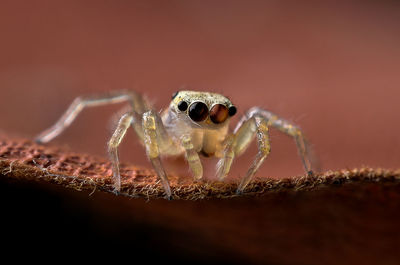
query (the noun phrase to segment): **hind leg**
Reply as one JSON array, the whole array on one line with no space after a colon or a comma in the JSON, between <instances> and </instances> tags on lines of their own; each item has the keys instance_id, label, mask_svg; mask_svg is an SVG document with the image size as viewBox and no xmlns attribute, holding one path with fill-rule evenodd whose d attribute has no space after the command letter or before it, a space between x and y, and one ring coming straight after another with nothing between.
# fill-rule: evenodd
<instances>
[{"instance_id":1,"label":"hind leg","mask_svg":"<svg viewBox=\"0 0 400 265\"><path fill-rule=\"evenodd\" d=\"M121 180L119 166L118 148L129 127L133 121L134 117L132 113L125 113L120 119L118 123L117 127L108 143L108 151L110 159L112 164L114 189L115 193L119 193L121 186Z\"/></svg>"},{"instance_id":2,"label":"hind leg","mask_svg":"<svg viewBox=\"0 0 400 265\"><path fill-rule=\"evenodd\" d=\"M39 143L46 143L50 141L56 137L64 131L75 119L82 110L87 107L90 107L106 105L124 102L127 101L131 104L133 111L140 114L145 112L148 108L147 104L143 97L138 94L134 92L126 91L116 91L103 94L89 96L79 97L74 100L67 110L59 119L54 125L44 131L36 137L35 141Z\"/></svg>"},{"instance_id":3,"label":"hind leg","mask_svg":"<svg viewBox=\"0 0 400 265\"><path fill-rule=\"evenodd\" d=\"M151 110L152 111L145 112L142 117L139 117L132 112L124 114L120 119L117 127L108 143L108 150L110 158L112 164L114 185L116 194L120 191L121 185L121 179L119 165L118 148L130 125L134 126L140 124L142 132L143 142L145 146L147 156L152 164L164 188L168 199L172 199L172 194L168 180L160 158L160 149L167 148L174 148L173 143L165 130L161 120L157 113Z\"/></svg>"}]
</instances>

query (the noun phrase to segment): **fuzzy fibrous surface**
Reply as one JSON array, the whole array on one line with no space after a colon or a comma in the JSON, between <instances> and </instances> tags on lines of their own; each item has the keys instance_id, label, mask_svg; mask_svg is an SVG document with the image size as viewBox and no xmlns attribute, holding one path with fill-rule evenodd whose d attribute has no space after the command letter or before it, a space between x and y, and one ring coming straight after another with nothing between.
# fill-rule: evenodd
<instances>
[{"instance_id":1,"label":"fuzzy fibrous surface","mask_svg":"<svg viewBox=\"0 0 400 265\"><path fill-rule=\"evenodd\" d=\"M113 192L111 163L107 159L86 154L80 154L52 145L39 145L30 140L1 136L0 141L0 176L19 179L50 182L77 190L85 190ZM348 183L376 182L389 183L400 183L400 170L362 168L348 170L328 171L311 176L298 176L281 179L263 178L255 178L246 188L244 194L236 195L237 182L195 181L189 176L168 176L174 199L193 200L216 198L222 198L226 199L241 196L261 196L273 192L286 192L309 191L333 186L344 185ZM149 169L140 168L133 165L121 163L121 190L119 194L132 197L144 197L149 199L164 198L164 191L154 171Z\"/></svg>"}]
</instances>

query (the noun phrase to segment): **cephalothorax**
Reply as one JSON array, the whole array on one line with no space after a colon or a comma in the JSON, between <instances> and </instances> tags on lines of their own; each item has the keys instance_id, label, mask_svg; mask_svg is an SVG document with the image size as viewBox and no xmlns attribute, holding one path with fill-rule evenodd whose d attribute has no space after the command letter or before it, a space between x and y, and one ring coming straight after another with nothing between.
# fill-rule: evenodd
<instances>
[{"instance_id":1,"label":"cephalothorax","mask_svg":"<svg viewBox=\"0 0 400 265\"><path fill-rule=\"evenodd\" d=\"M203 169L199 155L220 157L217 167L217 177L222 181L228 174L234 158L242 153L255 137L258 145L258 153L252 164L238 186L238 193L242 192L270 152L269 127L273 127L294 138L304 167L308 174L312 174L311 161L307 144L300 129L289 122L266 110L256 107L251 108L241 119L233 131L229 129L229 119L236 114L236 108L229 99L219 94L206 92L188 91L181 91L174 93L169 107L160 114L153 110L145 98L135 92L125 91L117 91L101 95L77 98L63 115L58 122L38 136L36 141L40 143L46 143L61 133L76 117L84 107L96 106L126 101L130 102L130 110L121 117L115 130L108 144L108 150L113 168L113 179L115 190L119 191L121 187L118 153L118 148L129 126L133 127L141 141L145 146L147 155L161 181L168 198L172 198L172 194L168 180L160 158L161 156L176 155L185 155L188 164L195 179L201 179L203 175Z\"/></svg>"}]
</instances>

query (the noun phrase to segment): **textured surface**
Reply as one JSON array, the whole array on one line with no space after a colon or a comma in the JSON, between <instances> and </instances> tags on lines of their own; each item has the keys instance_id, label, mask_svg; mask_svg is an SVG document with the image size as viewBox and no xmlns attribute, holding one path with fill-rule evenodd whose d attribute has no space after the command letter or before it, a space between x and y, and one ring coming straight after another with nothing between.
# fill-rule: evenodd
<instances>
[{"instance_id":1,"label":"textured surface","mask_svg":"<svg viewBox=\"0 0 400 265\"><path fill-rule=\"evenodd\" d=\"M397 264L400 257L398 250L400 239L398 228L400 221L400 192L399 171L364 169L345 170L325 173L311 178L301 176L285 179L259 179L251 183L245 196L234 196L236 183L193 183L189 177L170 177L175 201L163 200L163 192L152 171L141 169L128 165L123 165L123 195L133 195L151 199L133 199L94 190L112 192L110 165L103 159L71 152L52 146L39 146L27 140L3 138L0 141L0 200L3 204L1 226L7 228L2 237L11 246L25 244L24 251L37 245L37 237L48 243L45 248L70 249L73 241L73 249L96 249L96 253L104 249L105 253L130 253L145 260L150 256L159 262L168 263L180 261L192 264L200 263L239 264ZM84 190L76 193L73 189Z\"/></svg>"},{"instance_id":2,"label":"textured surface","mask_svg":"<svg viewBox=\"0 0 400 265\"><path fill-rule=\"evenodd\" d=\"M111 179L112 172L110 163L103 159L87 155L78 154L52 146L37 145L28 140L14 139L8 139L3 137L0 141L0 172L6 177L48 181L79 190L99 190L113 192ZM334 172L328 172L312 177L301 176L282 179L257 179L250 183L245 190L245 195L260 195L270 192L286 190L291 191L310 190L332 185L355 182L400 182L400 171L376 170L365 168L363 169L345 170ZM169 176L174 199L183 199L192 200L210 198L226 198L235 197L236 183L222 182L195 182L188 176L179 177L175 176ZM121 195L136 197L159 198L164 197L164 191L153 171L122 164L121 169L122 184Z\"/></svg>"}]
</instances>

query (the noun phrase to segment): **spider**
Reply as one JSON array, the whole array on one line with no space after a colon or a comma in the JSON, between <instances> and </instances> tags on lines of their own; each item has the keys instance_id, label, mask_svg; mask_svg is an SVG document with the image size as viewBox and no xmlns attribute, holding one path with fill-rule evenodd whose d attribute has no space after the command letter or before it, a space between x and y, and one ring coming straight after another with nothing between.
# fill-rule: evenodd
<instances>
[{"instance_id":1,"label":"spider","mask_svg":"<svg viewBox=\"0 0 400 265\"><path fill-rule=\"evenodd\" d=\"M154 168L164 188L168 199L172 198L171 189L160 156L185 155L188 164L195 180L203 178L203 168L198 155L219 157L216 174L219 180L223 180L228 174L234 158L243 153L255 137L257 141L258 152L252 164L238 186L237 193L242 193L270 152L269 127L275 127L280 131L294 138L303 165L308 175L312 175L312 168L308 145L304 138L302 131L296 126L269 111L256 107L251 108L241 119L233 131L229 129L229 119L237 113L237 109L227 97L216 93L192 91L181 91L174 93L169 107L160 114L152 108L147 100L140 94L130 91L116 91L103 94L76 98L59 120L51 127L41 133L35 140L39 143L47 143L57 136L69 126L84 108L128 101L131 108L121 117L115 130L108 143L108 151L112 165L115 192L119 192L121 188L121 180L119 168L118 148L128 128L132 126L145 147L147 156Z\"/></svg>"}]
</instances>

